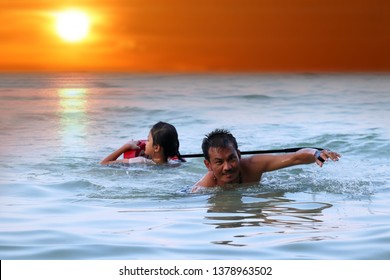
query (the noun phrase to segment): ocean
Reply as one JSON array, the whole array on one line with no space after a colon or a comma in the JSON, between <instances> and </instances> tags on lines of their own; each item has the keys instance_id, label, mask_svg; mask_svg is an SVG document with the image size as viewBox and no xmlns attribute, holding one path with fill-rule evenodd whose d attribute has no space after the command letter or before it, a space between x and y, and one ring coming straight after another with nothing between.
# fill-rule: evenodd
<instances>
[{"instance_id":1,"label":"ocean","mask_svg":"<svg viewBox=\"0 0 390 280\"><path fill-rule=\"evenodd\" d=\"M103 259L118 260L205 260L261 259L278 260L390 260L390 76L385 74L139 74L40 73L36 74L0 74L0 105L1 111L0 132L0 260L99 260ZM226 128L234 134L242 151L277 149L295 147L323 147L339 152L342 156L339 162L330 162L321 168L314 164L297 166L265 174L260 182L227 190L213 189L191 194L191 187L207 172L202 158L188 158L187 162L175 167L139 165L127 166L101 166L100 160L129 140L146 138L152 125L159 121L169 122L178 129L181 154L200 153L203 136L216 128Z\"/></svg>"}]
</instances>

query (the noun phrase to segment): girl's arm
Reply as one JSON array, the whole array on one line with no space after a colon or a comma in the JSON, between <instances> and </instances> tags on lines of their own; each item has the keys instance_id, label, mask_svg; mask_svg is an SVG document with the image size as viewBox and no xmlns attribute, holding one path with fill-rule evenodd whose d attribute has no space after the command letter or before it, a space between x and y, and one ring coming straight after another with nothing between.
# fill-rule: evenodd
<instances>
[{"instance_id":1,"label":"girl's arm","mask_svg":"<svg viewBox=\"0 0 390 280\"><path fill-rule=\"evenodd\" d=\"M139 149L139 148L136 141L130 141L115 151L110 154L102 160L101 160L100 164L104 164L121 163L128 163L129 161L130 160L126 159L117 160L118 157L128 150Z\"/></svg>"}]
</instances>

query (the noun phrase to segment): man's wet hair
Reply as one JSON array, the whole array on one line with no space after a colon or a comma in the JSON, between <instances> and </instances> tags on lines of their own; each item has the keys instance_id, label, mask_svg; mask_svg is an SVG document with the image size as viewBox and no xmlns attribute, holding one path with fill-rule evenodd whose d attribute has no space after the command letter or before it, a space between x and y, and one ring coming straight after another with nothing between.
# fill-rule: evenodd
<instances>
[{"instance_id":1,"label":"man's wet hair","mask_svg":"<svg viewBox=\"0 0 390 280\"><path fill-rule=\"evenodd\" d=\"M223 129L215 129L215 130L206 135L206 136L203 140L202 144L202 148L203 154L206 160L210 160L209 152L209 148L211 147L218 148L225 148L231 145L238 151L238 147L237 142L235 138L231 133L229 130Z\"/></svg>"}]
</instances>

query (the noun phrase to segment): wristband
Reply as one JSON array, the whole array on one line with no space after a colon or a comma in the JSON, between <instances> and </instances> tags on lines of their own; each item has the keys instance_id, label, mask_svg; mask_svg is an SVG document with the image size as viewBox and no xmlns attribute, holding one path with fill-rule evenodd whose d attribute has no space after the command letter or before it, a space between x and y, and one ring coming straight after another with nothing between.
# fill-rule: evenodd
<instances>
[{"instance_id":1,"label":"wristband","mask_svg":"<svg viewBox=\"0 0 390 280\"><path fill-rule=\"evenodd\" d=\"M316 159L323 163L326 161L321 157L321 151L317 150L315 153L315 155Z\"/></svg>"}]
</instances>

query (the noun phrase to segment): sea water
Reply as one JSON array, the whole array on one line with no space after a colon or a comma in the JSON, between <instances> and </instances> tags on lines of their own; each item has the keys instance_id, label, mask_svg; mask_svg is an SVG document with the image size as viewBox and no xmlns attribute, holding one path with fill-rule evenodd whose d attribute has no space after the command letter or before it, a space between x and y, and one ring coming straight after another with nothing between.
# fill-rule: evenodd
<instances>
[{"instance_id":1,"label":"sea water","mask_svg":"<svg viewBox=\"0 0 390 280\"><path fill-rule=\"evenodd\" d=\"M386 74L209 74L180 75L95 74L0 74L0 106L1 112L0 133L0 259L390 259L390 76ZM203 136L215 128L229 129L236 137L241 151L303 147L319 147L331 149L343 154L339 162L329 162L322 168L314 164L297 166L264 174L262 181L228 190L214 189L191 194L191 187L207 172L202 158L189 158L187 162L175 167L139 165L127 166L103 166L98 163L101 159L131 139L145 139L151 126L158 120L174 124L179 133L181 154L200 153Z\"/></svg>"}]
</instances>

